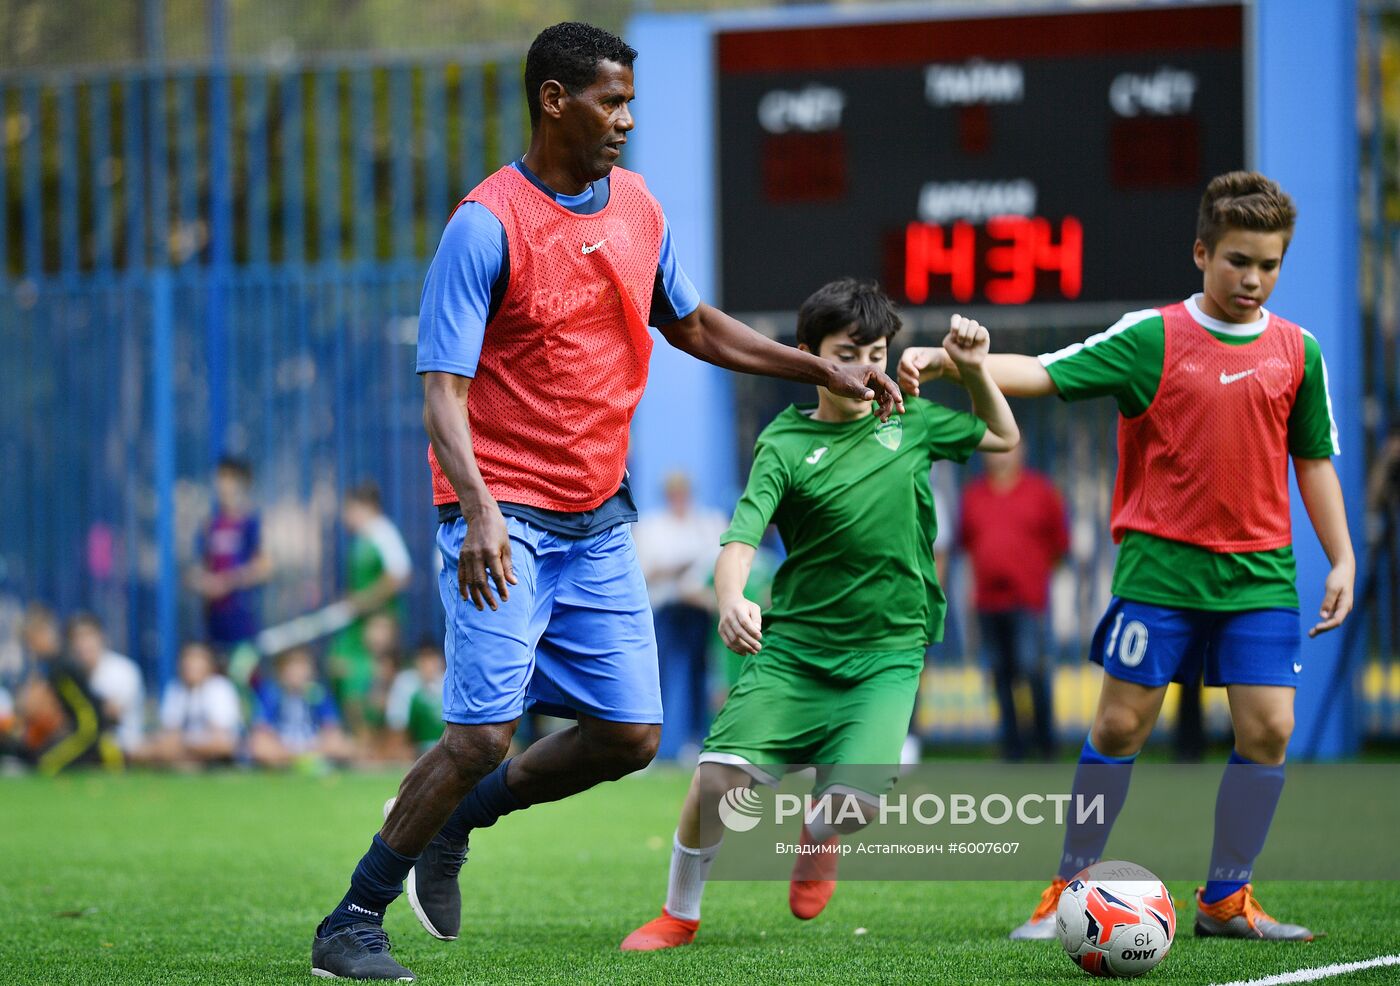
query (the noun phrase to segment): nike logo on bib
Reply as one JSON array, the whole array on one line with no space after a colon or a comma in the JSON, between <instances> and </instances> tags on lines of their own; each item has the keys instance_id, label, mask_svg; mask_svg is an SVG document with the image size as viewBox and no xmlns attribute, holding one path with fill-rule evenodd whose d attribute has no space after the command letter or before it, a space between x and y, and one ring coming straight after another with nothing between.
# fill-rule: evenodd
<instances>
[{"instance_id":1,"label":"nike logo on bib","mask_svg":"<svg viewBox=\"0 0 1400 986\"><path fill-rule=\"evenodd\" d=\"M1219 378L1222 385L1227 385L1251 375L1256 372L1256 368L1254 368L1234 374L1227 374L1222 371Z\"/></svg>"},{"instance_id":2,"label":"nike logo on bib","mask_svg":"<svg viewBox=\"0 0 1400 986\"><path fill-rule=\"evenodd\" d=\"M590 245L585 242L582 246L582 255L588 255L602 247L607 242L606 238L592 245Z\"/></svg>"}]
</instances>

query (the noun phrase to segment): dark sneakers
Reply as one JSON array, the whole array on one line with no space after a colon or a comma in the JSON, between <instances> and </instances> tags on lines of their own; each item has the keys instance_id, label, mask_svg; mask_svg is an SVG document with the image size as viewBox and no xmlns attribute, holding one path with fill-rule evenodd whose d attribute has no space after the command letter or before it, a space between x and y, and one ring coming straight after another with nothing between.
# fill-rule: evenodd
<instances>
[{"instance_id":1,"label":"dark sneakers","mask_svg":"<svg viewBox=\"0 0 1400 986\"><path fill-rule=\"evenodd\" d=\"M467 845L452 846L439 834L429 842L408 875L405 887L411 908L421 925L434 937L446 941L455 940L459 935L461 923L461 895L458 880L459 872L467 856ZM396 799L389 799L383 807L386 819Z\"/></svg>"},{"instance_id":2,"label":"dark sneakers","mask_svg":"<svg viewBox=\"0 0 1400 986\"><path fill-rule=\"evenodd\" d=\"M403 982L415 981L415 975L391 957L389 938L381 926L366 922L351 925L329 933L324 938L319 934L313 939L312 956L312 975L323 978L341 978L357 980L393 980Z\"/></svg>"},{"instance_id":3,"label":"dark sneakers","mask_svg":"<svg viewBox=\"0 0 1400 986\"><path fill-rule=\"evenodd\" d=\"M461 897L458 874L467 856L466 845L454 850L440 835L434 837L425 848L406 880L406 891L412 910L426 931L438 939L448 941L458 938L461 922Z\"/></svg>"}]
</instances>

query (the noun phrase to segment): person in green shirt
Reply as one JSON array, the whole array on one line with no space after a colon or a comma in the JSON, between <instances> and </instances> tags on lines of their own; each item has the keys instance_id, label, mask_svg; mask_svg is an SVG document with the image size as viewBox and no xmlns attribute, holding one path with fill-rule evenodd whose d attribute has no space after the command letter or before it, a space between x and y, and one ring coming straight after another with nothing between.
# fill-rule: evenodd
<instances>
[{"instance_id":1,"label":"person in green shirt","mask_svg":"<svg viewBox=\"0 0 1400 986\"><path fill-rule=\"evenodd\" d=\"M387 616L396 628L402 625L402 594L411 576L411 561L401 533L382 509L378 487L367 482L353 488L346 496L342 514L345 525L352 535L346 564L347 601L353 606L357 618L334 636L328 652L329 677L336 700L347 725L359 740L366 739L369 712L367 701L373 686L373 653L365 632L372 616Z\"/></svg>"},{"instance_id":2,"label":"person in green shirt","mask_svg":"<svg viewBox=\"0 0 1400 986\"><path fill-rule=\"evenodd\" d=\"M1111 827L1125 799L1131 764L1154 726L1170 680L1192 683L1203 669L1206 685L1227 687L1236 742L1219 791L1209 881L1196 893L1196 934L1253 939L1312 940L1311 930L1272 919L1258 904L1249 881L1282 789L1300 659L1301 632L1288 496L1288 459L1315 531L1331 565L1312 637L1339 627L1352 607L1355 565L1339 480L1329 457L1339 452L1322 353L1313 335L1263 308L1277 282L1297 214L1292 200L1275 182L1255 172L1230 172L1211 180L1200 203L1193 259L1203 275L1203 291L1176 305L1130 313L1106 331L1060 351L1036 357L1001 354L987 360L987 372L1012 396L1058 395L1067 401L1112 396L1119 409L1119 464L1111 529L1121 544L1112 585L1114 596L1091 644L1090 658L1106 669L1096 717L1082 751L1073 791L1105 798L1102 824L1068 825L1060 868L1029 920L1013 931L1011 938L1054 938L1056 902L1068 879L1101 857ZM951 355L933 348L906 350L898 370L905 390L917 391L919 382L960 372Z\"/></svg>"},{"instance_id":3,"label":"person in green shirt","mask_svg":"<svg viewBox=\"0 0 1400 986\"><path fill-rule=\"evenodd\" d=\"M818 764L817 793L854 795L866 816L894 781L896 766L877 778L850 765L899 763L928 644L941 638L947 601L936 575L932 545L938 529L928 471L937 458L964 462L977 449L1000 451L1015 447L1020 435L1005 398L982 369L990 343L985 328L956 315L944 344L972 398L973 415L918 399L906 402L905 413L881 423L869 402L841 397L820 387L816 404L789 406L759 435L748 483L735 511L714 571L720 634L729 648L748 659L706 738L675 836L666 903L661 915L629 934L622 950L653 950L689 944L698 928L704 880L722 839L721 800L734 789L776 782L787 764ZM902 324L893 302L873 284L844 278L818 289L798 310L798 348L839 362L885 366L889 344ZM788 899L794 916L808 920L821 912L834 890L836 854L829 851L799 857ZM764 612L743 594L758 546L770 522L776 525L788 553L773 579L771 608ZM835 847L840 834L862 827L853 819L833 824L827 811L809 818L802 831L803 845Z\"/></svg>"}]
</instances>

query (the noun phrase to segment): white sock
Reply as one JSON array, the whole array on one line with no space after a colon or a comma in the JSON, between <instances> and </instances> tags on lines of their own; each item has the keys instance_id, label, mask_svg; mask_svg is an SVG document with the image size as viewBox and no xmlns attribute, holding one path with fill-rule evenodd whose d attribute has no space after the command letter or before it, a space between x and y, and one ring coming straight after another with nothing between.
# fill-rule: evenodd
<instances>
[{"instance_id":1,"label":"white sock","mask_svg":"<svg viewBox=\"0 0 1400 986\"><path fill-rule=\"evenodd\" d=\"M707 848L691 848L680 844L678 833L674 838L665 909L671 916L685 920L700 920L701 900L708 872L721 847L719 843Z\"/></svg>"},{"instance_id":2,"label":"white sock","mask_svg":"<svg viewBox=\"0 0 1400 986\"><path fill-rule=\"evenodd\" d=\"M805 826L813 842L819 844L828 841L839 834L829 819L833 812L832 795L828 793L814 801L812 808L805 820Z\"/></svg>"},{"instance_id":3,"label":"white sock","mask_svg":"<svg viewBox=\"0 0 1400 986\"><path fill-rule=\"evenodd\" d=\"M806 827L811 838L814 843L824 843L839 834L832 824L815 815L814 818L806 823Z\"/></svg>"}]
</instances>

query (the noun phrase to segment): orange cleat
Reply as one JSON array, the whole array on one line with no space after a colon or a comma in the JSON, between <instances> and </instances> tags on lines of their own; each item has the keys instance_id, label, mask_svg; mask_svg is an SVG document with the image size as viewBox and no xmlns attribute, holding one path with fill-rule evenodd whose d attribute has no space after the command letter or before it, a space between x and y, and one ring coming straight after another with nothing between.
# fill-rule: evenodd
<instances>
[{"instance_id":1,"label":"orange cleat","mask_svg":"<svg viewBox=\"0 0 1400 986\"><path fill-rule=\"evenodd\" d=\"M636 929L623 940L619 947L622 951L650 951L676 947L692 943L699 926L700 920L687 920L674 917L663 908L661 915Z\"/></svg>"},{"instance_id":2,"label":"orange cleat","mask_svg":"<svg viewBox=\"0 0 1400 986\"><path fill-rule=\"evenodd\" d=\"M1194 932L1198 937L1223 937L1253 939L1311 941L1316 937L1312 931L1302 926L1279 922L1264 911L1253 894L1252 884L1247 884L1234 893L1214 903L1205 903L1202 898L1204 887L1196 890L1197 907Z\"/></svg>"},{"instance_id":3,"label":"orange cleat","mask_svg":"<svg viewBox=\"0 0 1400 986\"><path fill-rule=\"evenodd\" d=\"M1030 919L1012 931L1009 936L1013 940L1038 940L1051 939L1056 936L1056 915L1059 899L1068 882L1057 875L1042 893L1040 900Z\"/></svg>"},{"instance_id":4,"label":"orange cleat","mask_svg":"<svg viewBox=\"0 0 1400 986\"><path fill-rule=\"evenodd\" d=\"M800 844L802 851L794 865L790 882L789 901L791 911L798 919L811 920L821 913L834 893L839 856L835 850L839 845L839 837L834 837L822 843L814 842L805 823L801 829Z\"/></svg>"}]
</instances>

